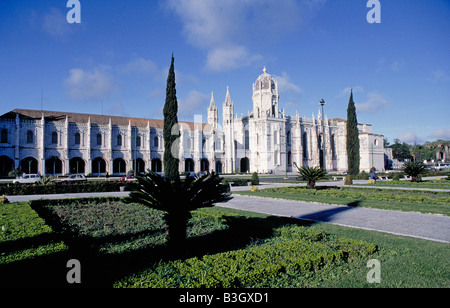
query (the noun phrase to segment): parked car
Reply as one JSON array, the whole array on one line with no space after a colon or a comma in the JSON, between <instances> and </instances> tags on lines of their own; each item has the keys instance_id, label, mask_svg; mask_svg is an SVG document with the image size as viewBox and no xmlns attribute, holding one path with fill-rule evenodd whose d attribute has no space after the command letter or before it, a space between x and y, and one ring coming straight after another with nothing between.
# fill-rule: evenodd
<instances>
[{"instance_id":1,"label":"parked car","mask_svg":"<svg viewBox=\"0 0 450 308\"><path fill-rule=\"evenodd\" d=\"M23 174L22 176L18 178L13 180L13 183L21 183L26 184L24 183L29 183L31 184L40 182L42 179L40 175L38 174Z\"/></svg>"},{"instance_id":2,"label":"parked car","mask_svg":"<svg viewBox=\"0 0 450 308\"><path fill-rule=\"evenodd\" d=\"M73 174L69 176L69 177L61 179L61 182L64 183L82 182L86 182L87 180L85 176L81 174Z\"/></svg>"},{"instance_id":3,"label":"parked car","mask_svg":"<svg viewBox=\"0 0 450 308\"><path fill-rule=\"evenodd\" d=\"M125 182L137 181L136 180L136 179L133 174L129 174L131 175L128 175L124 177L121 178L120 181Z\"/></svg>"}]
</instances>

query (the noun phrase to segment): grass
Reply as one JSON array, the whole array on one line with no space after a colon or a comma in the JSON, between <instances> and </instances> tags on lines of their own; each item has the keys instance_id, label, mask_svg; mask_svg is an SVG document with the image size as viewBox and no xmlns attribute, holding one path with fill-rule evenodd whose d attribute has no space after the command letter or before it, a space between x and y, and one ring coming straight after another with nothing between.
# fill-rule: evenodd
<instances>
[{"instance_id":1,"label":"grass","mask_svg":"<svg viewBox=\"0 0 450 308\"><path fill-rule=\"evenodd\" d=\"M404 180L400 181L378 181L374 184L370 184L370 186L377 187L407 188L411 188L415 189L415 188L438 189L450 190L450 181L443 179L441 180L431 180L420 182L413 182ZM366 186L369 184L352 184L358 186Z\"/></svg>"},{"instance_id":2,"label":"grass","mask_svg":"<svg viewBox=\"0 0 450 308\"><path fill-rule=\"evenodd\" d=\"M234 193L243 195L283 199L341 205L358 204L358 206L391 210L416 212L436 214L450 216L450 192L421 191L367 188L335 187L331 188L323 187L313 190L307 189L304 187L282 187L280 188L270 188L253 191L242 191Z\"/></svg>"},{"instance_id":3,"label":"grass","mask_svg":"<svg viewBox=\"0 0 450 308\"><path fill-rule=\"evenodd\" d=\"M216 207L195 211L189 222L187 250L174 254L165 247L167 231L163 218L164 213L152 210L136 204L125 204L119 200L87 204L80 201L73 204L61 205L56 202L36 209L39 215L26 203L14 203L0 206L1 223L8 224L8 231L0 240L0 258L1 286L69 286L65 280L67 260L74 258L80 260L82 267L82 287L132 286L138 279L144 287L155 272L174 281L207 286L205 282L209 281L210 285L274 287L450 287L449 245L445 244L376 232L270 216ZM368 269L366 265L369 259L378 259L381 263L381 284L368 284L366 280ZM189 269L189 264L204 269L215 269L196 276ZM189 273L194 280L186 282L186 275L177 276L177 268L183 274ZM254 265L237 261L260 258ZM221 271L217 265L231 267L216 278ZM238 278L229 279L231 272ZM259 275L257 269L268 275ZM363 247L377 247L368 250Z\"/></svg>"}]
</instances>

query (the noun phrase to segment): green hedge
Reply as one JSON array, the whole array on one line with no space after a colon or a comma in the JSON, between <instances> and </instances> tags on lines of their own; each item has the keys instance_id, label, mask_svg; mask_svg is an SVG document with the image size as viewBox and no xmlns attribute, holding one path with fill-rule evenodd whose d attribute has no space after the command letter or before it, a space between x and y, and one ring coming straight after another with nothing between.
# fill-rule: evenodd
<instances>
[{"instance_id":1,"label":"green hedge","mask_svg":"<svg viewBox=\"0 0 450 308\"><path fill-rule=\"evenodd\" d=\"M366 242L344 239L330 240L327 235L314 229L296 226L288 226L276 229L274 237L259 245L253 245L245 249L224 252L212 255L206 255L199 259L195 257L185 260L179 260L156 264L152 269L126 278L115 283L113 287L140 287L163 288L198 288L205 287L209 288L256 287L266 286L271 287L277 287L280 281L292 281L311 274L334 262L344 262L350 257L370 255L376 251L376 246Z\"/></svg>"},{"instance_id":2,"label":"green hedge","mask_svg":"<svg viewBox=\"0 0 450 308\"><path fill-rule=\"evenodd\" d=\"M0 232L0 243L17 240L44 234L45 233L51 233L52 229L46 225L44 220L38 216L36 212L32 209L28 203L11 203L0 205L0 228L4 227Z\"/></svg>"},{"instance_id":3,"label":"green hedge","mask_svg":"<svg viewBox=\"0 0 450 308\"><path fill-rule=\"evenodd\" d=\"M64 242L58 240L52 241L51 236L53 231L37 213L32 209L28 203L13 203L0 205L0 264L6 264L18 261L37 257L67 250L68 248ZM30 246L23 247L15 245L16 241L20 241L30 244ZM37 240L38 237L45 237L47 241Z\"/></svg>"},{"instance_id":4,"label":"green hedge","mask_svg":"<svg viewBox=\"0 0 450 308\"><path fill-rule=\"evenodd\" d=\"M24 195L47 194L72 193L102 192L119 191L121 186L126 186L126 190L131 190L131 184L118 182L119 181L96 181L98 182L76 183L67 184L61 183L51 183L46 185L34 184L6 184L0 185L0 195Z\"/></svg>"}]
</instances>

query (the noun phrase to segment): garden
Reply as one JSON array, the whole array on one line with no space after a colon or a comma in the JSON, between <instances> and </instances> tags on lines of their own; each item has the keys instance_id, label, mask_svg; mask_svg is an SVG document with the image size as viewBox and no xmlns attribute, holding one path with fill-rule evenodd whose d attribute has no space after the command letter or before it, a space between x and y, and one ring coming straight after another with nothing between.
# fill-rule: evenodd
<instances>
[{"instance_id":1,"label":"garden","mask_svg":"<svg viewBox=\"0 0 450 308\"><path fill-rule=\"evenodd\" d=\"M46 287L72 287L66 280L67 269L66 262L71 259L78 259L82 266L81 287L215 288L220 287L230 288L255 287L267 288L320 287L370 287L379 285L368 284L366 280L368 260L375 258L383 262L383 279L380 287L450 287L448 266L445 261L448 256L449 245L324 224L320 224L214 207L194 210L187 224L187 236L185 249L174 249L168 246L168 226L164 220L165 213L122 198L93 198L52 200L38 200L27 203L12 203L0 205L0 271L2 275L1 285L11 287L35 286ZM406 268L413 260L417 266L412 269Z\"/></svg>"}]
</instances>

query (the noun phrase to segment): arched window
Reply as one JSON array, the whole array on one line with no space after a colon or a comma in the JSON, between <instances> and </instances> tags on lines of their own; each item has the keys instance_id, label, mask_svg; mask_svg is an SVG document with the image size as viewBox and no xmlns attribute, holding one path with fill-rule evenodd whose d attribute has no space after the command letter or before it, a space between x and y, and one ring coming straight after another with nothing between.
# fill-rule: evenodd
<instances>
[{"instance_id":1,"label":"arched window","mask_svg":"<svg viewBox=\"0 0 450 308\"><path fill-rule=\"evenodd\" d=\"M126 172L126 165L125 161L121 158L118 158L113 161L113 173L116 174L125 174Z\"/></svg>"},{"instance_id":2,"label":"arched window","mask_svg":"<svg viewBox=\"0 0 450 308\"><path fill-rule=\"evenodd\" d=\"M52 140L52 144L57 144L58 142L58 135L56 131L54 131L51 136Z\"/></svg>"},{"instance_id":3,"label":"arched window","mask_svg":"<svg viewBox=\"0 0 450 308\"><path fill-rule=\"evenodd\" d=\"M3 129L2 128L1 133L0 143L8 143L8 133L7 129Z\"/></svg>"},{"instance_id":4,"label":"arched window","mask_svg":"<svg viewBox=\"0 0 450 308\"><path fill-rule=\"evenodd\" d=\"M154 146L154 147L159 148L159 140L158 136L155 136L153 140Z\"/></svg>"},{"instance_id":5,"label":"arched window","mask_svg":"<svg viewBox=\"0 0 450 308\"><path fill-rule=\"evenodd\" d=\"M290 146L291 144L291 133L289 130L287 133L287 138L286 136L287 140L287 145Z\"/></svg>"},{"instance_id":6,"label":"arched window","mask_svg":"<svg viewBox=\"0 0 450 308\"><path fill-rule=\"evenodd\" d=\"M185 172L194 172L195 168L195 165L193 160L191 159L186 159L185 162Z\"/></svg>"},{"instance_id":7,"label":"arched window","mask_svg":"<svg viewBox=\"0 0 450 308\"><path fill-rule=\"evenodd\" d=\"M136 146L139 147L141 146L141 136L136 136Z\"/></svg>"},{"instance_id":8,"label":"arched window","mask_svg":"<svg viewBox=\"0 0 450 308\"><path fill-rule=\"evenodd\" d=\"M117 146L122 146L122 135L119 134L117 137Z\"/></svg>"},{"instance_id":9,"label":"arched window","mask_svg":"<svg viewBox=\"0 0 450 308\"><path fill-rule=\"evenodd\" d=\"M208 172L209 170L209 161L207 159L203 159L200 161L201 167L201 171L204 172Z\"/></svg>"},{"instance_id":10,"label":"arched window","mask_svg":"<svg viewBox=\"0 0 450 308\"><path fill-rule=\"evenodd\" d=\"M97 146L98 145L102 145L102 136L100 133L96 135Z\"/></svg>"},{"instance_id":11,"label":"arched window","mask_svg":"<svg viewBox=\"0 0 450 308\"><path fill-rule=\"evenodd\" d=\"M80 142L81 137L80 139L80 133L76 132L74 138L75 136L75 140L74 144L78 145L82 142Z\"/></svg>"},{"instance_id":12,"label":"arched window","mask_svg":"<svg viewBox=\"0 0 450 308\"><path fill-rule=\"evenodd\" d=\"M30 130L28 130L27 133L27 143L30 144L34 142L34 135L32 131Z\"/></svg>"},{"instance_id":13,"label":"arched window","mask_svg":"<svg viewBox=\"0 0 450 308\"><path fill-rule=\"evenodd\" d=\"M154 158L156 159L152 159L151 164L151 170L154 172L162 172L162 163L160 159L158 158Z\"/></svg>"}]
</instances>

